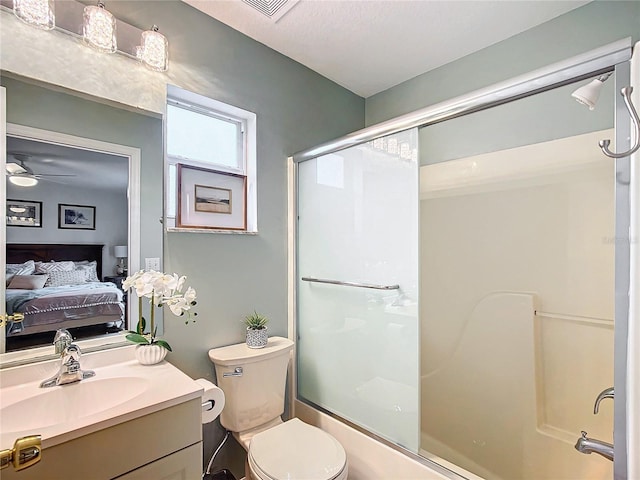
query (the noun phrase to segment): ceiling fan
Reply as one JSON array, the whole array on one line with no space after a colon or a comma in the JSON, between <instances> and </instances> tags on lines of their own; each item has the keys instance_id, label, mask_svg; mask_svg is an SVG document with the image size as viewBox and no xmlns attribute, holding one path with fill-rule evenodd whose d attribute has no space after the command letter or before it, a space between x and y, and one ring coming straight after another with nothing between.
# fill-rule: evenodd
<instances>
[{"instance_id":1,"label":"ceiling fan","mask_svg":"<svg viewBox=\"0 0 640 480\"><path fill-rule=\"evenodd\" d=\"M50 179L47 177L72 177L77 175L63 174L35 174L32 169L25 164L26 161L30 160L33 156L22 153L10 153L10 154L16 162L6 162L6 170L9 181L18 186L29 187L37 185L39 179Z\"/></svg>"}]
</instances>

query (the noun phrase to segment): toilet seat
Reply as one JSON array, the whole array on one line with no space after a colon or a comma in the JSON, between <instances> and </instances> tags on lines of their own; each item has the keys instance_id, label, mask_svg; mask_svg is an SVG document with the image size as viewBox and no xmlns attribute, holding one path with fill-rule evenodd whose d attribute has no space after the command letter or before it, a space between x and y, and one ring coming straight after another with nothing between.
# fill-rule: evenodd
<instances>
[{"instance_id":1,"label":"toilet seat","mask_svg":"<svg viewBox=\"0 0 640 480\"><path fill-rule=\"evenodd\" d=\"M295 418L275 427L257 434L252 438L248 453L248 462L253 474L260 480L293 480L297 479L312 480L342 480L347 478L347 463L346 454L341 444L332 436L316 427L307 424Z\"/></svg>"}]
</instances>

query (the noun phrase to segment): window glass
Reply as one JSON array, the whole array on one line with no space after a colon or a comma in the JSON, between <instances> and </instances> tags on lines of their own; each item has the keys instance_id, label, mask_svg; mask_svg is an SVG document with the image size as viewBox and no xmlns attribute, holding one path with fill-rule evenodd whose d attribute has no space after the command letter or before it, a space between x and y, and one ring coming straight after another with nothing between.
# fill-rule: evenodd
<instances>
[{"instance_id":1,"label":"window glass","mask_svg":"<svg viewBox=\"0 0 640 480\"><path fill-rule=\"evenodd\" d=\"M241 145L242 131L242 122L222 118L191 110L179 106L168 104L167 109L167 151L168 155L205 163L223 166L238 170L244 170Z\"/></svg>"}]
</instances>

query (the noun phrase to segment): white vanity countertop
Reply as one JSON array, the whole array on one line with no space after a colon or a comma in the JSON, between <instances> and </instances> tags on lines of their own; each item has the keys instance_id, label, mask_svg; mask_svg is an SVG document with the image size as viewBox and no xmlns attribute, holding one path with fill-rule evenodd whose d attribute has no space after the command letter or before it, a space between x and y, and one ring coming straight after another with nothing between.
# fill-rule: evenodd
<instances>
[{"instance_id":1,"label":"white vanity countertop","mask_svg":"<svg viewBox=\"0 0 640 480\"><path fill-rule=\"evenodd\" d=\"M199 384L171 364L165 361L153 366L140 365L134 357L135 345L82 355L82 370L95 370L95 376L70 385L40 388L40 383L58 372L59 360L37 363L0 370L0 449L11 448L16 439L23 436L37 434L42 435L42 447L47 448L202 396L203 389Z\"/></svg>"}]
</instances>

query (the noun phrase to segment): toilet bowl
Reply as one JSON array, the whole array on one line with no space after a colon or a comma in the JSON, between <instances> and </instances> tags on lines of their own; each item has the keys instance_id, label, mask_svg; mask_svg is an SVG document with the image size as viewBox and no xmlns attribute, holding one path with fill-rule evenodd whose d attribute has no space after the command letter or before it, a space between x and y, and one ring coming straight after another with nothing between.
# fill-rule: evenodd
<instances>
[{"instance_id":1,"label":"toilet bowl","mask_svg":"<svg viewBox=\"0 0 640 480\"><path fill-rule=\"evenodd\" d=\"M248 455L248 463L251 474L254 480L275 480L294 479L317 480L342 480L347 478L347 463L346 454L341 444L334 437L319 429L295 418L266 430L254 436L249 446Z\"/></svg>"},{"instance_id":2,"label":"toilet bowl","mask_svg":"<svg viewBox=\"0 0 640 480\"><path fill-rule=\"evenodd\" d=\"M345 450L337 440L327 433L296 418L283 422L286 373L293 344L291 340L280 337L270 337L266 347L259 349L250 349L244 343L209 350L209 356L215 367L218 386L225 392L225 407L220 416L221 423L247 451L245 474L247 480L343 480L347 478L348 468Z\"/></svg>"}]
</instances>

